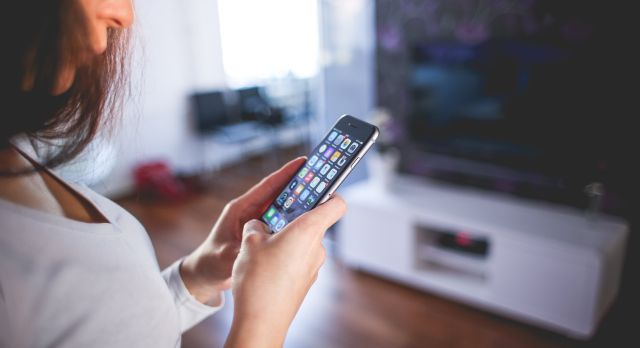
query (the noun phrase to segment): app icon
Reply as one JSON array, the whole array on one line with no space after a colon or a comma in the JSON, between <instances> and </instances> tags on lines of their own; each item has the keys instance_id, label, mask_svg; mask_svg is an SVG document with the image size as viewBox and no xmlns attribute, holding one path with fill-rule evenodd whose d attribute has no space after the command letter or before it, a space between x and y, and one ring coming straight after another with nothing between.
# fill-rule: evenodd
<instances>
[{"instance_id":1,"label":"app icon","mask_svg":"<svg viewBox=\"0 0 640 348\"><path fill-rule=\"evenodd\" d=\"M303 201L309 196L310 192L310 191L306 189L301 193L300 198L300 200Z\"/></svg>"},{"instance_id":2,"label":"app icon","mask_svg":"<svg viewBox=\"0 0 640 348\"><path fill-rule=\"evenodd\" d=\"M306 203L309 205L311 205L315 203L316 199L313 195L311 195L307 198Z\"/></svg>"},{"instance_id":3,"label":"app icon","mask_svg":"<svg viewBox=\"0 0 640 348\"><path fill-rule=\"evenodd\" d=\"M296 186L298 182L298 181L294 179L290 184L288 187L290 190L293 190Z\"/></svg>"},{"instance_id":4,"label":"app icon","mask_svg":"<svg viewBox=\"0 0 640 348\"><path fill-rule=\"evenodd\" d=\"M316 163L314 167L315 170L319 170L324 164L325 162L324 160L320 160L317 162Z\"/></svg>"},{"instance_id":5,"label":"app icon","mask_svg":"<svg viewBox=\"0 0 640 348\"><path fill-rule=\"evenodd\" d=\"M351 145L351 140L347 138L343 142L340 146L341 149L346 149L349 145L350 143Z\"/></svg>"},{"instance_id":6,"label":"app icon","mask_svg":"<svg viewBox=\"0 0 640 348\"><path fill-rule=\"evenodd\" d=\"M335 168L333 169L328 173L326 177L330 180L333 179L336 174L337 174L337 170Z\"/></svg>"},{"instance_id":7,"label":"app icon","mask_svg":"<svg viewBox=\"0 0 640 348\"><path fill-rule=\"evenodd\" d=\"M353 145L352 143L348 150L349 153L352 153L357 149L358 145L357 143L353 143Z\"/></svg>"},{"instance_id":8,"label":"app icon","mask_svg":"<svg viewBox=\"0 0 640 348\"><path fill-rule=\"evenodd\" d=\"M298 177L302 179L302 178L306 177L305 176L309 171L309 169L305 167L298 173Z\"/></svg>"},{"instance_id":9,"label":"app icon","mask_svg":"<svg viewBox=\"0 0 640 348\"><path fill-rule=\"evenodd\" d=\"M338 134L336 131L332 131L328 137L327 140L330 142L334 140Z\"/></svg>"},{"instance_id":10,"label":"app icon","mask_svg":"<svg viewBox=\"0 0 640 348\"><path fill-rule=\"evenodd\" d=\"M332 167L328 164L325 164L320 171L321 176L322 175L325 175L329 170Z\"/></svg>"},{"instance_id":11,"label":"app icon","mask_svg":"<svg viewBox=\"0 0 640 348\"><path fill-rule=\"evenodd\" d=\"M285 219L281 219L275 226L275 231L277 232L281 231L284 227L286 223L286 221Z\"/></svg>"},{"instance_id":12,"label":"app icon","mask_svg":"<svg viewBox=\"0 0 640 348\"><path fill-rule=\"evenodd\" d=\"M314 173L315 172L310 172L305 176L304 181L305 183L309 183L313 178L315 176Z\"/></svg>"},{"instance_id":13,"label":"app icon","mask_svg":"<svg viewBox=\"0 0 640 348\"><path fill-rule=\"evenodd\" d=\"M282 192L280 196L277 198L276 203L281 206L283 205L286 200L289 196L289 193L285 191L286 192Z\"/></svg>"},{"instance_id":14,"label":"app icon","mask_svg":"<svg viewBox=\"0 0 640 348\"><path fill-rule=\"evenodd\" d=\"M341 144L345 137L343 135L339 135L333 142L334 145L338 145Z\"/></svg>"},{"instance_id":15,"label":"app icon","mask_svg":"<svg viewBox=\"0 0 640 348\"><path fill-rule=\"evenodd\" d=\"M324 190L327 185L326 181L321 183L315 188L315 190L317 193L321 193Z\"/></svg>"},{"instance_id":16,"label":"app icon","mask_svg":"<svg viewBox=\"0 0 640 348\"><path fill-rule=\"evenodd\" d=\"M312 166L317 162L318 158L316 155L313 155L308 161L308 165L311 166Z\"/></svg>"},{"instance_id":17,"label":"app icon","mask_svg":"<svg viewBox=\"0 0 640 348\"><path fill-rule=\"evenodd\" d=\"M270 223L272 226L276 225L279 219L279 214L274 215L271 219L270 222Z\"/></svg>"},{"instance_id":18,"label":"app icon","mask_svg":"<svg viewBox=\"0 0 640 348\"><path fill-rule=\"evenodd\" d=\"M303 184L299 184L294 191L295 194L298 195L301 193L304 188L304 185Z\"/></svg>"},{"instance_id":19,"label":"app icon","mask_svg":"<svg viewBox=\"0 0 640 348\"><path fill-rule=\"evenodd\" d=\"M276 213L276 209L272 206L271 206L264 216L266 221L269 221L273 216Z\"/></svg>"},{"instance_id":20,"label":"app icon","mask_svg":"<svg viewBox=\"0 0 640 348\"><path fill-rule=\"evenodd\" d=\"M317 177L315 178L311 181L310 185L312 188L317 186L320 181L320 179L321 178Z\"/></svg>"},{"instance_id":21,"label":"app icon","mask_svg":"<svg viewBox=\"0 0 640 348\"><path fill-rule=\"evenodd\" d=\"M340 157L341 153L342 152L336 151L332 156L330 159L333 163L334 162Z\"/></svg>"},{"instance_id":22,"label":"app icon","mask_svg":"<svg viewBox=\"0 0 640 348\"><path fill-rule=\"evenodd\" d=\"M293 203L295 202L295 198L293 197L289 197L285 202L283 206L286 209L290 208Z\"/></svg>"},{"instance_id":23,"label":"app icon","mask_svg":"<svg viewBox=\"0 0 640 348\"><path fill-rule=\"evenodd\" d=\"M339 166L343 166L346 162L347 159L346 156L344 156L338 160L337 165Z\"/></svg>"},{"instance_id":24,"label":"app icon","mask_svg":"<svg viewBox=\"0 0 640 348\"><path fill-rule=\"evenodd\" d=\"M324 153L323 155L325 158L329 158L332 155L335 150L333 147L329 147Z\"/></svg>"},{"instance_id":25,"label":"app icon","mask_svg":"<svg viewBox=\"0 0 640 348\"><path fill-rule=\"evenodd\" d=\"M322 144L319 148L318 152L321 153L322 153L327 149L327 145L326 144Z\"/></svg>"}]
</instances>

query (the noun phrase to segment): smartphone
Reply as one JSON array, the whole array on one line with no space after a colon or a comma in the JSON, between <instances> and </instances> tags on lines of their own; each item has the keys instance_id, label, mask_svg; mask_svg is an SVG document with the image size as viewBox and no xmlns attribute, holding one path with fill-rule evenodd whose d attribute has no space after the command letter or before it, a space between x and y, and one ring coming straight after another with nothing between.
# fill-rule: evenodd
<instances>
[{"instance_id":1,"label":"smartphone","mask_svg":"<svg viewBox=\"0 0 640 348\"><path fill-rule=\"evenodd\" d=\"M287 224L306 212L328 200L378 138L379 131L377 127L350 115L342 115L328 133L309 155L306 162L291 179L288 184L262 215L261 220L267 224L273 233L281 231Z\"/></svg>"}]
</instances>

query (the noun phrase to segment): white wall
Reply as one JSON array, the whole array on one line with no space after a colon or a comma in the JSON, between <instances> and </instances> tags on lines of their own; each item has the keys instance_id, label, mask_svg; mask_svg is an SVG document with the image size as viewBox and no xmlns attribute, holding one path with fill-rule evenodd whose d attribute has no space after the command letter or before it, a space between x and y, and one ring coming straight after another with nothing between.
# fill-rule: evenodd
<instances>
[{"instance_id":1,"label":"white wall","mask_svg":"<svg viewBox=\"0 0 640 348\"><path fill-rule=\"evenodd\" d=\"M187 96L196 90L224 87L225 79L222 64L216 0L136 0L136 13L133 78L134 96L126 107L124 119L113 141L116 152L115 166L108 177L93 187L104 194L115 195L126 192L133 187L131 174L134 166L143 161L158 159L166 160L179 171L192 171L198 168L201 150L197 138L193 136Z\"/></svg>"},{"instance_id":2,"label":"white wall","mask_svg":"<svg viewBox=\"0 0 640 348\"><path fill-rule=\"evenodd\" d=\"M374 107L375 98L375 17L374 0L321 0L321 55L322 59L320 74L320 98L318 114L323 118L320 122L322 129L329 129L341 115L348 114L365 119L369 117ZM360 164L349 177L344 185L366 178L366 166ZM318 132L316 142L325 134Z\"/></svg>"}]
</instances>

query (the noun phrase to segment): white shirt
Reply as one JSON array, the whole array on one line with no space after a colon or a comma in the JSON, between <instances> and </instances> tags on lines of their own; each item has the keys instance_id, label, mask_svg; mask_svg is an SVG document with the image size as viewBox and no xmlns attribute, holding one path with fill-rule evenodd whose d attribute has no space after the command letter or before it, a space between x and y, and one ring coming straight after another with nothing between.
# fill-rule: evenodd
<instances>
[{"instance_id":1,"label":"white shirt","mask_svg":"<svg viewBox=\"0 0 640 348\"><path fill-rule=\"evenodd\" d=\"M106 217L108 223L84 223L35 210L0 199L0 347L179 347L182 333L221 308L204 305L191 296L179 275L179 260L161 273L150 240L143 226L131 215L113 202L82 186L71 185Z\"/></svg>"}]
</instances>

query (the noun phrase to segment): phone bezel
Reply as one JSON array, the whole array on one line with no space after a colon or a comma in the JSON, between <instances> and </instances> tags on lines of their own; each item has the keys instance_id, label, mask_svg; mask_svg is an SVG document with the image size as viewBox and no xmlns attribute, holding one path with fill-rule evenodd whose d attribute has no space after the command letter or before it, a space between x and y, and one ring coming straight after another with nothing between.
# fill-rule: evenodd
<instances>
[{"instance_id":1,"label":"phone bezel","mask_svg":"<svg viewBox=\"0 0 640 348\"><path fill-rule=\"evenodd\" d=\"M353 156L353 160L346 164L348 167L342 171L334 182L325 192L312 209L330 199L331 197L360 161L367 152L374 144L379 134L379 130L376 126L358 119L350 115L342 115L331 128L328 133L329 133L335 128L339 129L344 132L347 128L340 128L339 126L343 123L346 127L353 128L366 127L370 129L371 133L366 140L363 140L364 147L363 145Z\"/></svg>"}]
</instances>

